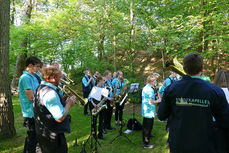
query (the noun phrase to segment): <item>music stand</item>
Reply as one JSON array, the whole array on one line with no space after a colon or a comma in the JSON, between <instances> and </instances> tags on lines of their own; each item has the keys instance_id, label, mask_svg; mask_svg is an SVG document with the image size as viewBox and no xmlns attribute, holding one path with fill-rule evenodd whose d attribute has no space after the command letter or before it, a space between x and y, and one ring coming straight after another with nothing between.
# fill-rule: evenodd
<instances>
[{"instance_id":1,"label":"music stand","mask_svg":"<svg viewBox=\"0 0 229 153\"><path fill-rule=\"evenodd\" d=\"M97 134L97 130L95 131L96 133L95 134L95 138L92 134L92 125L93 119L92 112L90 116L91 116L91 131L89 136L85 144L87 144L87 141L88 143L90 138L91 140L90 148L92 149L93 147L93 138L95 141L95 146L94 150L95 148L94 152L97 153L98 153L97 149L98 149L97 145L98 143L101 148L101 145L98 140Z\"/></svg>"},{"instance_id":2,"label":"music stand","mask_svg":"<svg viewBox=\"0 0 229 153\"><path fill-rule=\"evenodd\" d=\"M130 93L136 93L138 91L139 87L139 83L133 83L132 87L133 85L133 91ZM133 120L132 126L132 130L131 128L132 132L134 129L134 125L135 111L135 106L133 103L133 111L132 112L133 116L132 120L133 118L132 122Z\"/></svg>"},{"instance_id":3,"label":"music stand","mask_svg":"<svg viewBox=\"0 0 229 153\"><path fill-rule=\"evenodd\" d=\"M139 84L138 83L134 83L132 84L131 85L129 91L127 93L120 103L120 106L125 104L125 99L127 98L128 94L128 93L132 93L137 92ZM116 140L118 137L123 136L131 143L134 144L125 134L126 133L123 133L122 129L124 125L123 124L120 126L119 133L114 139L113 137L113 140L109 143L112 144L112 142Z\"/></svg>"}]
</instances>

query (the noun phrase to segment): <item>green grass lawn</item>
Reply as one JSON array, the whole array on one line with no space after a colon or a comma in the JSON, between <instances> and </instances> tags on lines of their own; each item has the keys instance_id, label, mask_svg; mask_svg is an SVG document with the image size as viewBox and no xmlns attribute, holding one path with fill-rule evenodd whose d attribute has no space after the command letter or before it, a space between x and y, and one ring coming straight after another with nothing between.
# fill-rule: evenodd
<instances>
[{"instance_id":1,"label":"green grass lawn","mask_svg":"<svg viewBox=\"0 0 229 153\"><path fill-rule=\"evenodd\" d=\"M118 137L112 144L110 143L119 133L119 129L114 130L110 131L104 136L105 140L99 140L100 145L98 148L98 153L130 153L128 152L135 153L168 153L169 151L168 147L167 140L168 135L165 130L165 123L155 120L153 129L152 133L155 137L150 141L156 146L152 149L143 149L142 144L142 131L135 131L130 133L126 135L134 144L130 143L124 136ZM69 153L79 153L82 149L82 143L87 141L90 134L90 116L85 117L83 114L83 107L79 107L78 105L75 105L70 112L72 118L71 125L71 133L65 135L68 143ZM20 103L18 97L13 97L13 104L15 120L16 136L10 139L0 140L0 153L22 153L23 151L24 142L26 134L26 129L22 126L23 120L20 107ZM128 119L132 117L132 114L126 112L123 117L126 124ZM86 152L93 152L93 149L90 148L90 140L86 145ZM136 114L135 116L142 124L142 118L141 114ZM79 146L75 147L73 146L76 138ZM112 126L114 126L114 118L112 118ZM125 126L123 130L124 132L127 128Z\"/></svg>"}]
</instances>

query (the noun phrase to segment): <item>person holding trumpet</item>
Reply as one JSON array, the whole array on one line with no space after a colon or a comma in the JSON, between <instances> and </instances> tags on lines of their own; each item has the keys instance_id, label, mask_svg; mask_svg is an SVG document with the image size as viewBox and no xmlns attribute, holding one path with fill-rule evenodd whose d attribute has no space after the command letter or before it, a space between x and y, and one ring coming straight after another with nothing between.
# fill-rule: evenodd
<instances>
[{"instance_id":1,"label":"person holding trumpet","mask_svg":"<svg viewBox=\"0 0 229 153\"><path fill-rule=\"evenodd\" d=\"M42 75L43 80L35 92L33 102L34 100L33 106L35 122L35 126L37 138L42 152L46 153L47 152L63 153L67 153L68 151L67 145L64 133L70 133L70 127L68 113L71 107L75 104L76 98L75 96L69 97L65 102L59 92L57 87L58 87L61 77L61 71L57 68L53 66L48 67L44 68Z\"/></svg>"},{"instance_id":2,"label":"person holding trumpet","mask_svg":"<svg viewBox=\"0 0 229 153\"><path fill-rule=\"evenodd\" d=\"M83 94L83 98L88 98L89 94L91 91L95 83L95 81L93 77L91 76L91 72L89 69L85 71L85 75L82 79L82 86ZM84 105L84 115L87 116L88 116L88 103Z\"/></svg>"}]
</instances>

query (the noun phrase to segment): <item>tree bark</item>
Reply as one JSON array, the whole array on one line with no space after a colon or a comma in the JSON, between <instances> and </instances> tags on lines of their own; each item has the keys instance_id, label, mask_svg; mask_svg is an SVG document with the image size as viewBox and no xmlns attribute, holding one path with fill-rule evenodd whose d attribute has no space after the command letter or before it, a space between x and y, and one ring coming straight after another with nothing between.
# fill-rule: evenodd
<instances>
[{"instance_id":1,"label":"tree bark","mask_svg":"<svg viewBox=\"0 0 229 153\"><path fill-rule=\"evenodd\" d=\"M0 55L1 53L0 60L0 110L0 138L9 138L13 137L16 133L16 131L14 125L14 119L13 108L12 103L10 86L9 73L9 33L10 13L10 0L0 0L0 51Z\"/></svg>"},{"instance_id":2,"label":"tree bark","mask_svg":"<svg viewBox=\"0 0 229 153\"><path fill-rule=\"evenodd\" d=\"M18 82L19 78L22 74L23 71L25 67L25 63L27 56L27 54L28 50L27 52L28 40L28 36L26 36L24 40L21 43L21 48L23 49L23 53L17 57L15 69L13 79L11 83L11 87L14 88L16 88L18 86ZM23 24L28 24L30 22L32 9L33 3L32 5L32 0L27 0L25 4L25 7L23 19Z\"/></svg>"}]
</instances>

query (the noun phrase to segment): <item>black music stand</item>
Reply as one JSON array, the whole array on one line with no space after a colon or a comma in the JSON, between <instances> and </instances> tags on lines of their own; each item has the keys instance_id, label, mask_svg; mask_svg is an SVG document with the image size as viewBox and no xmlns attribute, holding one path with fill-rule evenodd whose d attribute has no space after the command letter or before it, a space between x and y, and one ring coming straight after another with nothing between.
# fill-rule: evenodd
<instances>
[{"instance_id":1,"label":"black music stand","mask_svg":"<svg viewBox=\"0 0 229 153\"><path fill-rule=\"evenodd\" d=\"M135 106L133 103L132 117L133 115L132 122L133 120L132 126L132 130L131 128L132 132L134 130L134 126L135 112ZM133 88L133 91L130 93L136 93L137 92L139 87L139 83L134 83L132 84Z\"/></svg>"},{"instance_id":2,"label":"black music stand","mask_svg":"<svg viewBox=\"0 0 229 153\"><path fill-rule=\"evenodd\" d=\"M128 93L132 93L137 92L139 84L138 83L135 83L131 84L129 91L128 91L126 96L124 97L120 103L120 106L125 104L125 100L127 97ZM110 143L110 144L118 138L118 137L123 136L131 143L134 144L126 135L122 130L124 125L123 124L120 126L119 133Z\"/></svg>"},{"instance_id":3,"label":"black music stand","mask_svg":"<svg viewBox=\"0 0 229 153\"><path fill-rule=\"evenodd\" d=\"M97 145L98 143L101 148L101 145L98 140L97 133L97 132L96 130L95 137L92 135L92 123L93 121L92 112L90 116L91 116L91 131L89 136L85 144L86 144L90 141L88 140L91 139L90 148L93 148L93 138L95 140L95 144L94 153L98 153L98 149L97 151L98 147Z\"/></svg>"}]
</instances>

